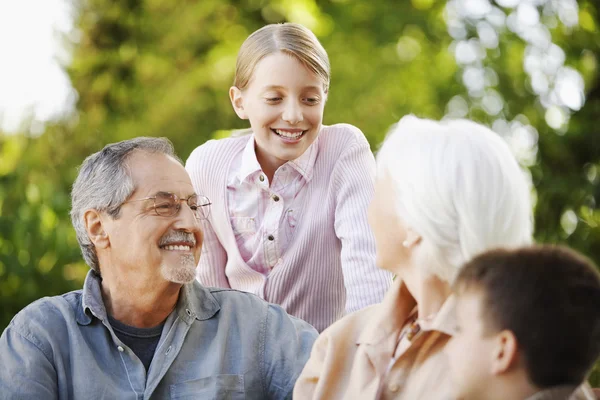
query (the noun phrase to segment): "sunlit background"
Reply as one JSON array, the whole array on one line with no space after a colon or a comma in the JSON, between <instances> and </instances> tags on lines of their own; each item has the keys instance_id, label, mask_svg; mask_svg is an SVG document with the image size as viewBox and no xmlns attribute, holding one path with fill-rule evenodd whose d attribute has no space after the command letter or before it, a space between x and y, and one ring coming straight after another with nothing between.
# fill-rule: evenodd
<instances>
[{"instance_id":1,"label":"sunlit background","mask_svg":"<svg viewBox=\"0 0 600 400\"><path fill-rule=\"evenodd\" d=\"M42 134L46 122L60 120L75 108L76 94L64 69L71 61L70 45L76 41L74 22L74 9L67 0L22 0L16 1L0 0L0 129L8 134L27 130L33 134Z\"/></svg>"},{"instance_id":2,"label":"sunlit background","mask_svg":"<svg viewBox=\"0 0 600 400\"><path fill-rule=\"evenodd\" d=\"M232 81L237 50L247 35L267 23L290 21L302 23L315 32L328 52L332 63L332 84L325 115L326 123L348 122L362 128L375 151L391 125L408 112L430 118L465 117L487 124L508 142L531 182L535 205L537 241L568 244L600 263L600 212L596 206L600 193L600 137L597 120L600 113L600 83L597 78L600 49L599 2L567 0L323 0L191 0L177 3L170 0L0 0L0 303L0 330L26 304L37 298L78 288L86 272L68 216L70 187L83 158L108 143L142 135L170 137L182 159L207 139L229 135L229 130L246 127L232 112L226 92ZM600 386L597 372L591 380Z\"/></svg>"}]
</instances>

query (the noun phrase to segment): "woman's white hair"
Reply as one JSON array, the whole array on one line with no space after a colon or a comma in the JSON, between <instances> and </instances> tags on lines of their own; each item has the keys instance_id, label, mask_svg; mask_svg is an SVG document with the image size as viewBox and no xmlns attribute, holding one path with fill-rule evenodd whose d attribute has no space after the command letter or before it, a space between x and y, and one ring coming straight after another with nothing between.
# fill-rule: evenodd
<instances>
[{"instance_id":1,"label":"woman's white hair","mask_svg":"<svg viewBox=\"0 0 600 400\"><path fill-rule=\"evenodd\" d=\"M415 252L415 264L427 274L433 274L448 282L452 282L463 264L481 252L497 247L515 247L531 243L533 223L530 188L524 174L505 141L488 128L467 120L445 120L440 122L423 119L410 115L401 119L391 130L377 155L378 175L383 176L387 174L391 179L396 198L395 203L398 214L407 226L420 235L422 239Z\"/></svg>"}]
</instances>

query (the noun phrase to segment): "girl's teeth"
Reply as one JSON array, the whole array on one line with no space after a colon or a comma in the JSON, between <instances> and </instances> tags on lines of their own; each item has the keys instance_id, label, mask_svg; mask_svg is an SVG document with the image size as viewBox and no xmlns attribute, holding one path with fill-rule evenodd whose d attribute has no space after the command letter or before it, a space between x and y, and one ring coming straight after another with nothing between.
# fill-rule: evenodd
<instances>
[{"instance_id":1,"label":"girl's teeth","mask_svg":"<svg viewBox=\"0 0 600 400\"><path fill-rule=\"evenodd\" d=\"M275 130L276 133L281 136L288 138L295 139L300 137L304 132L305 131L301 131L296 133L287 132L282 130Z\"/></svg>"},{"instance_id":2,"label":"girl's teeth","mask_svg":"<svg viewBox=\"0 0 600 400\"><path fill-rule=\"evenodd\" d=\"M167 245L169 246L165 246L166 251L167 250L176 251L190 251L190 247L189 246L179 245Z\"/></svg>"}]
</instances>

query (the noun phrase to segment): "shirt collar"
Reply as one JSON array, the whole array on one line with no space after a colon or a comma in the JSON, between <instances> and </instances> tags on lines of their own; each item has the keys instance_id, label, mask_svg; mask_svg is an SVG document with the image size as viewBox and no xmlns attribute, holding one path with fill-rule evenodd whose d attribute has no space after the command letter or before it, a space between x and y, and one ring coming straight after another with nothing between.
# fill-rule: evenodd
<instances>
[{"instance_id":1,"label":"shirt collar","mask_svg":"<svg viewBox=\"0 0 600 400\"><path fill-rule=\"evenodd\" d=\"M313 176L314 167L319 149L319 136L314 141L300 157L286 163L288 164L304 177L307 182L311 180ZM242 158L240 167L237 176L241 183L254 173L262 171L261 167L257 159L255 151L255 137L253 133L247 142L242 154Z\"/></svg>"},{"instance_id":2,"label":"shirt collar","mask_svg":"<svg viewBox=\"0 0 600 400\"><path fill-rule=\"evenodd\" d=\"M367 344L374 345L383 341L401 330L406 320L414 310L416 303L414 299L401 279L396 278L389 289L381 303L374 307L374 313L369 325L364 329L358 338L357 344Z\"/></svg>"},{"instance_id":3,"label":"shirt collar","mask_svg":"<svg viewBox=\"0 0 600 400\"><path fill-rule=\"evenodd\" d=\"M319 149L319 135L315 140L307 149L301 156L296 159L287 163L291 166L302 175L307 182L311 180L313 176L314 167Z\"/></svg>"},{"instance_id":4,"label":"shirt collar","mask_svg":"<svg viewBox=\"0 0 600 400\"><path fill-rule=\"evenodd\" d=\"M424 331L438 331L446 334L452 336L456 334L456 298L454 295L450 295L446 300L436 315L430 323L425 323L421 324L421 329Z\"/></svg>"},{"instance_id":5,"label":"shirt collar","mask_svg":"<svg viewBox=\"0 0 600 400\"><path fill-rule=\"evenodd\" d=\"M183 285L178 303L176 307L176 311L182 319L191 324L195 319L200 320L206 320L212 318L220 309L219 303L217 301L210 291L201 285L198 281L194 280L193 282Z\"/></svg>"},{"instance_id":6,"label":"shirt collar","mask_svg":"<svg viewBox=\"0 0 600 400\"><path fill-rule=\"evenodd\" d=\"M403 281L397 277L386 294L381 304L375 307L373 316L371 322L361 334L357 340L357 344L368 344L373 345L387 341L391 337L396 338L408 317L416 311L416 302ZM452 294L444 303L432 321L421 328L425 331L438 331L451 336L456 333L456 323L455 312L456 300Z\"/></svg>"},{"instance_id":7,"label":"shirt collar","mask_svg":"<svg viewBox=\"0 0 600 400\"><path fill-rule=\"evenodd\" d=\"M175 310L178 316L187 323L190 324L195 320L205 320L211 318L220 310L220 306L210 291L195 280L193 282L183 285L180 294ZM93 316L101 320L107 319L107 314L101 292L101 278L94 270L90 270L87 275L84 284L82 299L82 306L78 311L76 317L78 323L82 325L87 325L91 323Z\"/></svg>"},{"instance_id":8,"label":"shirt collar","mask_svg":"<svg viewBox=\"0 0 600 400\"><path fill-rule=\"evenodd\" d=\"M573 393L577 390L577 386L567 385L561 385L540 391L533 395L527 398L526 400L550 400L569 399Z\"/></svg>"},{"instance_id":9,"label":"shirt collar","mask_svg":"<svg viewBox=\"0 0 600 400\"><path fill-rule=\"evenodd\" d=\"M242 159L240 167L238 171L238 178L240 182L244 182L249 176L256 172L262 171L259 163L256 156L255 149L255 138L253 133L247 142L242 154Z\"/></svg>"}]
</instances>

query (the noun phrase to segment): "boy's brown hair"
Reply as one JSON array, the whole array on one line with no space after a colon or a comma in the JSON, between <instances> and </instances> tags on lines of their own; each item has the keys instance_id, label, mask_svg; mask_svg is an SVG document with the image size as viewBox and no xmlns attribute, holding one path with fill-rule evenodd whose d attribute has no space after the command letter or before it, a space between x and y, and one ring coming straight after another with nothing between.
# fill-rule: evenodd
<instances>
[{"instance_id":1,"label":"boy's brown hair","mask_svg":"<svg viewBox=\"0 0 600 400\"><path fill-rule=\"evenodd\" d=\"M573 251L561 246L534 246L515 250L495 250L482 254L466 264L459 274L454 284L454 289L459 295L465 291L478 290L483 296L482 317L487 333L491 334L506 330L512 331L516 337L525 368L532 383L541 388L565 384L580 385L600 354L600 274L592 262Z\"/></svg>"}]
</instances>

